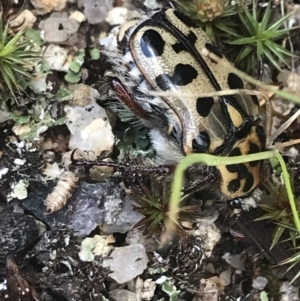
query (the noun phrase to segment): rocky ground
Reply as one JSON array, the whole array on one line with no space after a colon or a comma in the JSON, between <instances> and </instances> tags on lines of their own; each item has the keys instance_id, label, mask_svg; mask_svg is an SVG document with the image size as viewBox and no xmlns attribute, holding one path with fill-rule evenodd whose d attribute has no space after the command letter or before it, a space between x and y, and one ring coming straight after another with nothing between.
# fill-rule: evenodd
<instances>
[{"instance_id":1,"label":"rocky ground","mask_svg":"<svg viewBox=\"0 0 300 301\"><path fill-rule=\"evenodd\" d=\"M4 7L12 9L14 17L10 19L10 30L16 32L26 28L26 35L42 53L42 58L34 63L34 76L29 82L25 93L21 93L13 100L4 94L1 99L0 120L0 300L31 300L64 301L111 300L122 301L159 300L226 301L274 300L289 301L298 300L299 279L289 284L299 270L298 265L286 273L288 266L274 266L296 253L290 241L277 245L270 251L275 225L268 221L253 221L264 213L261 207L240 213L238 220L225 204L205 202L193 217L185 218L183 224L185 233L166 245L160 244L158 232L145 235L145 228L133 228L136 224L141 222L147 212L137 208L140 204L139 193L133 196L128 193L130 177L124 173L112 178L113 167L70 167L72 149L78 149L78 155L85 152L86 159L93 160L105 153L110 157L125 161L127 155L152 155L152 150L146 137L146 130L141 127L129 127L122 112L117 116L101 107L101 81L108 65L102 50L114 51L116 47L116 35L120 24L124 23L130 13L143 6L141 1L82 0L30 0L23 2L2 1ZM298 111L293 103L278 98L272 103L276 111L273 130ZM282 82L285 90L298 92L300 83L296 61L293 72L286 68L276 76L276 82ZM292 154L287 161L294 176L295 195L299 196L298 147L290 147L285 153ZM283 134L285 140L300 138L297 119ZM151 196L161 196L165 186L151 179ZM288 20L297 24L300 18L300 9L293 3L289 5L296 11ZM267 193L265 186L262 198L268 203L274 194ZM189 202L198 206L203 195L194 196ZM153 8L163 4L146 0L147 6ZM269 82L271 77L265 77L264 81Z\"/></svg>"}]
</instances>

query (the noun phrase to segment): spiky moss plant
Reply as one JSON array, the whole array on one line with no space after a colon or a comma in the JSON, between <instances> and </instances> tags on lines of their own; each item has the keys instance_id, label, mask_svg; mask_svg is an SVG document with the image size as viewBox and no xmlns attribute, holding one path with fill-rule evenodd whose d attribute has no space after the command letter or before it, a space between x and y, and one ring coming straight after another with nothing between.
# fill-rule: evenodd
<instances>
[{"instance_id":1,"label":"spiky moss plant","mask_svg":"<svg viewBox=\"0 0 300 301\"><path fill-rule=\"evenodd\" d=\"M250 12L249 8L245 7L243 12L238 14L240 22L235 31L227 32L225 35L226 39L225 43L239 47L234 61L239 68L251 74L256 69L258 62L267 60L272 65L279 70L282 62L286 66L288 65L287 56L293 56L293 53L292 53L280 45L279 41L286 37L293 28L284 28L284 24L291 15L290 13L273 23L272 16L271 1L268 5L265 10L258 8L257 2L253 2L252 11Z\"/></svg>"},{"instance_id":2,"label":"spiky moss plant","mask_svg":"<svg viewBox=\"0 0 300 301\"><path fill-rule=\"evenodd\" d=\"M19 31L14 37L9 31L9 26L8 21L5 25L1 13L0 18L0 91L10 93L15 99L15 93L19 92L24 90L26 86L26 80L30 79L32 76L29 71L32 69L32 65L34 61L40 58L40 54L38 52L30 50L31 46L31 42L25 38L24 31Z\"/></svg>"},{"instance_id":3,"label":"spiky moss plant","mask_svg":"<svg viewBox=\"0 0 300 301\"><path fill-rule=\"evenodd\" d=\"M257 1L253 1L253 5L249 6L233 5L228 2L223 2L215 0L210 4L213 8L207 9L207 0L175 0L182 11L195 20L201 21L203 28L211 39L223 49L230 60L234 61L237 67L245 71L249 74L253 75L258 68L260 62L267 61L273 66L280 70L280 64L288 65L287 57L294 55L289 51L280 45L280 41L288 35L293 28L284 28L284 24L291 15L291 13L281 18L274 23L271 3L271 1L265 9L258 6Z\"/></svg>"},{"instance_id":4,"label":"spiky moss plant","mask_svg":"<svg viewBox=\"0 0 300 301\"><path fill-rule=\"evenodd\" d=\"M300 263L300 236L295 226L291 208L286 191L282 185L278 186L274 185L271 181L265 181L264 185L270 193L273 202L266 204L259 204L259 207L263 209L266 213L260 217L256 219L256 221L263 220L268 220L273 222L277 226L273 234L272 244L270 250L277 244L278 244L284 232L288 232L290 237L289 239L292 243L295 251L295 254L279 263L279 265L283 265L288 264L289 266L286 271L287 272L293 268ZM294 200L299 212L300 204L300 195ZM294 188L294 175L292 172L290 176L292 188ZM293 282L300 277L300 270L294 277L291 282Z\"/></svg>"},{"instance_id":5,"label":"spiky moss plant","mask_svg":"<svg viewBox=\"0 0 300 301\"><path fill-rule=\"evenodd\" d=\"M155 234L158 238L165 229L165 225L167 220L169 216L169 207L172 190L171 189L171 181L163 181L154 177L151 178L149 188L144 184L141 181L138 186L131 188L131 192L130 196L139 206L134 206L134 210L144 215L144 218L135 225L136 228L145 228L144 234L151 236ZM188 218L190 216L195 214L195 206L181 206L179 210L180 213L185 213L185 217ZM179 223L176 222L175 231L179 236L186 235ZM185 200L186 198L189 196L185 196ZM181 198L181 202L184 200Z\"/></svg>"}]
</instances>

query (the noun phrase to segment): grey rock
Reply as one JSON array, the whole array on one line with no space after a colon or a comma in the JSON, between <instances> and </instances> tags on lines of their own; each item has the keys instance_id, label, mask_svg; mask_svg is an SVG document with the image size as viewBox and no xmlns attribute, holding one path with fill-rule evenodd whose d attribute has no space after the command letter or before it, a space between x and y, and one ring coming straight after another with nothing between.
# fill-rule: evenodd
<instances>
[{"instance_id":1,"label":"grey rock","mask_svg":"<svg viewBox=\"0 0 300 301\"><path fill-rule=\"evenodd\" d=\"M252 287L259 290L264 290L264 289L266 286L268 282L268 279L264 277L260 277L262 276L255 278L252 283Z\"/></svg>"},{"instance_id":2,"label":"grey rock","mask_svg":"<svg viewBox=\"0 0 300 301\"><path fill-rule=\"evenodd\" d=\"M21 210L15 210L15 207L9 206L4 209L0 214L0 264L8 254L17 254L25 251L34 246L37 241L42 234L47 228L41 222L37 222L32 216L27 215Z\"/></svg>"},{"instance_id":3,"label":"grey rock","mask_svg":"<svg viewBox=\"0 0 300 301\"><path fill-rule=\"evenodd\" d=\"M44 21L40 23L39 27L44 30L44 38L45 42L56 44L67 45L75 45L78 39L77 34L80 24L79 22L73 19L62 17L58 17L54 15Z\"/></svg>"},{"instance_id":4,"label":"grey rock","mask_svg":"<svg viewBox=\"0 0 300 301\"><path fill-rule=\"evenodd\" d=\"M147 267L148 259L144 245L136 244L132 245L118 248L111 253L110 258L103 259L103 266L109 268L113 272L109 276L117 282L121 284L125 283L133 279L139 275L141 275L146 268Z\"/></svg>"},{"instance_id":5,"label":"grey rock","mask_svg":"<svg viewBox=\"0 0 300 301\"><path fill-rule=\"evenodd\" d=\"M107 210L104 204L108 198L120 204L122 203L123 194L118 185L111 183L102 183L90 184L83 182L79 182L77 188L65 207L58 211L52 214L46 215L44 201L49 193L53 190L54 185L42 186L37 186L31 191L26 199L22 203L25 209L42 221L49 227L52 228L59 223L69 225L75 231L78 236L85 236L89 234L100 224L104 222ZM120 208L116 208L119 212Z\"/></svg>"},{"instance_id":6,"label":"grey rock","mask_svg":"<svg viewBox=\"0 0 300 301\"><path fill-rule=\"evenodd\" d=\"M127 196L124 201L123 207L120 207L120 203L118 203L112 198L108 198L105 205L106 211L104 223L102 224L101 229L103 232L108 234L116 232L123 233L127 232L132 229L132 227L144 217L143 215L133 210L132 206L136 204L129 198Z\"/></svg>"},{"instance_id":7,"label":"grey rock","mask_svg":"<svg viewBox=\"0 0 300 301\"><path fill-rule=\"evenodd\" d=\"M87 19L90 24L96 24L101 22L104 21L107 16L108 12L113 8L113 2L115 1L109 0L78 0L78 6L84 13Z\"/></svg>"}]
</instances>

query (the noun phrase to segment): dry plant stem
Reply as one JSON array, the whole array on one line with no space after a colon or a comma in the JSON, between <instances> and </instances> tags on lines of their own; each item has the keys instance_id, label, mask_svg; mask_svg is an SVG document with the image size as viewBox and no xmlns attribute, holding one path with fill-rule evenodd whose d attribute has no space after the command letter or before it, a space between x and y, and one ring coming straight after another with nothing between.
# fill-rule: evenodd
<instances>
[{"instance_id":1,"label":"dry plant stem","mask_svg":"<svg viewBox=\"0 0 300 301\"><path fill-rule=\"evenodd\" d=\"M300 116L300 109L290 117L285 123L281 125L279 129L278 129L271 135L270 140L271 141L273 141L284 131Z\"/></svg>"},{"instance_id":2,"label":"dry plant stem","mask_svg":"<svg viewBox=\"0 0 300 301\"><path fill-rule=\"evenodd\" d=\"M175 171L174 180L172 188L173 193L170 202L169 219L167 223L167 231L163 234L162 241L163 243L170 239L171 236L174 229L174 222L176 222L179 210L179 204L181 196L181 192L182 188L184 171L190 166L197 163L203 163L209 166L228 165L269 159L273 157L276 157L281 165L283 177L285 183L286 189L290 204L293 215L295 226L300 234L300 221L293 194L286 165L282 157L278 151L267 151L254 154L244 156L228 157L223 157L215 156L207 154L192 154L182 159L177 166Z\"/></svg>"},{"instance_id":3,"label":"dry plant stem","mask_svg":"<svg viewBox=\"0 0 300 301\"><path fill-rule=\"evenodd\" d=\"M221 67L226 68L232 72L239 76L246 81L253 84L272 92L277 95L292 102L296 104L300 104L300 97L294 94L292 94L282 90L279 90L275 87L271 85L264 84L243 72L232 66L230 63L223 59L221 59L217 56L210 52L206 49L203 49L202 52L203 55L208 56L213 60L217 62L220 66Z\"/></svg>"}]
</instances>

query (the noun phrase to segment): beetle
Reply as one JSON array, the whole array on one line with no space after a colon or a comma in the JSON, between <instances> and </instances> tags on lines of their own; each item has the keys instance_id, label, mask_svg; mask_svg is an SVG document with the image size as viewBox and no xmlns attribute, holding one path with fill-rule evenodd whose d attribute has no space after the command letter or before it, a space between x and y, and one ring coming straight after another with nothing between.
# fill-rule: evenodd
<instances>
[{"instance_id":1,"label":"beetle","mask_svg":"<svg viewBox=\"0 0 300 301\"><path fill-rule=\"evenodd\" d=\"M219 67L218 63L209 57L204 55L203 49L212 53L222 60L226 60L222 53L212 42L203 30L184 14L176 9L168 9L154 13L152 16L144 15L125 24L121 27L118 37L119 51L115 52L106 52L113 69L107 78L108 90L105 96L107 101L117 100L120 105L130 110L149 130L149 136L156 153L155 164L162 166L175 166L183 157L193 153L205 153L221 156L239 156L261 152L266 149L266 136L264 122L257 97L253 95L241 94L238 90L244 88L244 84L241 78L225 69ZM196 183L201 188L210 177L210 183L218 179L220 195L225 199L231 201L239 201L250 196L259 184L262 165L260 161L239 164L223 165L205 171ZM232 95L205 96L210 93L229 89L237 89L237 93ZM77 164L87 164L87 161L77 162Z\"/></svg>"}]
</instances>

